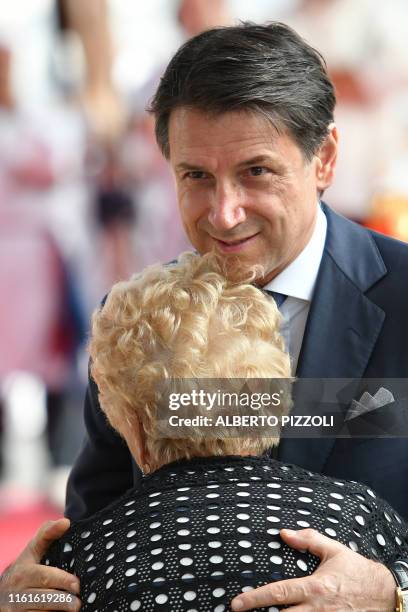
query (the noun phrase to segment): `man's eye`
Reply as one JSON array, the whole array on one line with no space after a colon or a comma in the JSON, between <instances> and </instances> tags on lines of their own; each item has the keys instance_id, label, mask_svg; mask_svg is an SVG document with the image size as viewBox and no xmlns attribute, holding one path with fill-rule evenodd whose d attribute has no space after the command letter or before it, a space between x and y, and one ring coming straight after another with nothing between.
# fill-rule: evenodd
<instances>
[{"instance_id":1,"label":"man's eye","mask_svg":"<svg viewBox=\"0 0 408 612\"><path fill-rule=\"evenodd\" d=\"M188 178L195 180L199 179L203 179L207 177L207 174L203 171L198 170L194 170L186 173L185 177Z\"/></svg>"},{"instance_id":2,"label":"man's eye","mask_svg":"<svg viewBox=\"0 0 408 612\"><path fill-rule=\"evenodd\" d=\"M259 166L249 167L249 174L252 176L260 176L266 174L268 171L268 169L264 167Z\"/></svg>"}]
</instances>

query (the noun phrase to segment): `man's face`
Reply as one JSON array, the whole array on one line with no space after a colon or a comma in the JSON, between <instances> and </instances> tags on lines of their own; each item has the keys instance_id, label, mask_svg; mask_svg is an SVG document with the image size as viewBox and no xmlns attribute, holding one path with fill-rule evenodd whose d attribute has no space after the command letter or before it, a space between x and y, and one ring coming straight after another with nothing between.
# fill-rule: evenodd
<instances>
[{"instance_id":1,"label":"man's face","mask_svg":"<svg viewBox=\"0 0 408 612\"><path fill-rule=\"evenodd\" d=\"M172 112L169 124L170 162L175 175L181 218L186 232L193 246L202 254L215 250L226 258L233 255L241 270L248 270L257 263L263 266L265 277L257 280L263 285L267 283L297 257L310 239L316 219L318 190L326 188L331 181L332 171L324 173L326 159L322 161L317 155L310 161L306 161L300 149L291 136L286 133L279 135L265 117L243 111L228 112L217 116L211 116L202 111L181 107Z\"/></svg>"}]
</instances>

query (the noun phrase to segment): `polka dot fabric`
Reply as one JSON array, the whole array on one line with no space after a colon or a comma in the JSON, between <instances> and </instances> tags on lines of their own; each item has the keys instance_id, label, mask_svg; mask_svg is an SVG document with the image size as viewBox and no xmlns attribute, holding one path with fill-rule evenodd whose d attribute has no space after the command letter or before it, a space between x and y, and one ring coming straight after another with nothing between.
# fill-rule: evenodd
<instances>
[{"instance_id":1,"label":"polka dot fabric","mask_svg":"<svg viewBox=\"0 0 408 612\"><path fill-rule=\"evenodd\" d=\"M74 524L64 537L51 548L44 562L77 574L81 580L82 612L168 611L175 612L222 612L230 610L229 601L239 593L273 581L310 575L318 565L318 559L309 553L301 553L288 547L278 535L281 528L297 529L311 527L371 559L387 562L408 554L407 526L393 509L368 488L358 483L339 481L264 457L224 457L181 461L164 467L143 479L142 484L91 518Z\"/></svg>"}]
</instances>

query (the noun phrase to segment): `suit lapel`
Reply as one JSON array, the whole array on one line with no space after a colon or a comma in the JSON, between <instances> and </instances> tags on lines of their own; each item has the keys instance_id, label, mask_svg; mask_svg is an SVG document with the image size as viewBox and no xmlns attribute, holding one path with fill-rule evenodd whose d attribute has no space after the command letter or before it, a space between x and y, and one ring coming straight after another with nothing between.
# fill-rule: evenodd
<instances>
[{"instance_id":1,"label":"suit lapel","mask_svg":"<svg viewBox=\"0 0 408 612\"><path fill-rule=\"evenodd\" d=\"M370 234L359 226L337 215L324 205L322 206L327 218L327 234L325 248L306 327L296 375L300 378L363 378L370 357L381 330L385 316L384 312L365 296L365 292L386 274L385 265ZM298 463L310 470L321 471L333 445L335 438L296 439L282 438L279 450L279 458L284 461ZM300 413L299 402L294 407L293 414Z\"/></svg>"}]
</instances>

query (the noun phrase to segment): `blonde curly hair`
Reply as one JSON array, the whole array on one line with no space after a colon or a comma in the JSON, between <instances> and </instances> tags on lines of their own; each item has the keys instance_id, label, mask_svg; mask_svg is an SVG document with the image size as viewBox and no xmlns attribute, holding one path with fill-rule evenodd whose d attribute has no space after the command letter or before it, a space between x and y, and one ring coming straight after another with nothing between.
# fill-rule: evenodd
<instances>
[{"instance_id":1,"label":"blonde curly hair","mask_svg":"<svg viewBox=\"0 0 408 612\"><path fill-rule=\"evenodd\" d=\"M110 292L103 307L93 314L91 339L89 345L91 360L91 373L98 387L101 407L113 427L123 435L125 422L131 426L136 417L144 430L146 447L154 468L185 457L242 454L259 454L278 442L277 438L253 437L232 437L221 432L216 437L202 436L187 438L158 437L157 423L160 381L185 379L290 378L290 363L279 329L281 318L275 302L250 283L256 272L244 281L227 277L223 264L215 254L200 256L190 252L182 254L174 264L154 265L127 281L117 283ZM290 407L290 399L286 399L279 408L280 414L287 413Z\"/></svg>"}]
</instances>

